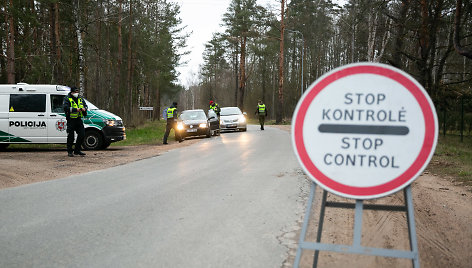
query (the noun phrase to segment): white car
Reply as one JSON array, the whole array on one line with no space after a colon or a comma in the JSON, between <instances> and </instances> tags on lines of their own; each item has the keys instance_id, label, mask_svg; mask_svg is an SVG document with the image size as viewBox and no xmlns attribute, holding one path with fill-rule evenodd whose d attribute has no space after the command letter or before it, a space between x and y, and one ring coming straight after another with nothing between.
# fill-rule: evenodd
<instances>
[{"instance_id":1,"label":"white car","mask_svg":"<svg viewBox=\"0 0 472 268\"><path fill-rule=\"evenodd\" d=\"M240 109L237 107L222 107L220 113L220 125L221 131L235 130L243 131L247 131L246 113L242 113Z\"/></svg>"}]
</instances>

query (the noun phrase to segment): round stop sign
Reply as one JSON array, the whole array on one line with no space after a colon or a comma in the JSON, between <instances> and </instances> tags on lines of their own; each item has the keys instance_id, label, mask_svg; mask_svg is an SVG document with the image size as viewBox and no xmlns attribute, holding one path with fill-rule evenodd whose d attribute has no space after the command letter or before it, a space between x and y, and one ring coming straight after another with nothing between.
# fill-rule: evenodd
<instances>
[{"instance_id":1,"label":"round stop sign","mask_svg":"<svg viewBox=\"0 0 472 268\"><path fill-rule=\"evenodd\" d=\"M408 185L421 174L431 159L437 143L438 129L437 117L433 103L421 85L407 73L388 65L372 63L359 63L340 67L324 75L313 83L301 98L294 112L292 123L292 139L293 147L300 163L310 178L326 190L344 197L359 199L368 199L382 197L398 191Z\"/></svg>"}]
</instances>

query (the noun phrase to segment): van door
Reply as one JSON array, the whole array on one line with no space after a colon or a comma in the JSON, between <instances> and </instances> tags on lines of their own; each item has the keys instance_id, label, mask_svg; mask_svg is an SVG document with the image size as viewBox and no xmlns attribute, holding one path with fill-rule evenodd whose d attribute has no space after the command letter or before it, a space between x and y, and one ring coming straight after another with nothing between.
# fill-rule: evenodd
<instances>
[{"instance_id":1,"label":"van door","mask_svg":"<svg viewBox=\"0 0 472 268\"><path fill-rule=\"evenodd\" d=\"M48 143L67 143L67 137L66 128L67 124L65 114L63 108L63 102L65 95L53 94L49 94L49 100L47 106L48 114L47 118L48 122Z\"/></svg>"},{"instance_id":2,"label":"van door","mask_svg":"<svg viewBox=\"0 0 472 268\"><path fill-rule=\"evenodd\" d=\"M43 143L47 143L47 131L46 108L46 94L26 93L21 94L10 94L9 113L9 132L12 136L9 142L22 142Z\"/></svg>"},{"instance_id":3,"label":"van door","mask_svg":"<svg viewBox=\"0 0 472 268\"><path fill-rule=\"evenodd\" d=\"M9 95L0 95L0 142L7 142L9 141L8 126L9 120L8 111L9 99Z\"/></svg>"}]
</instances>

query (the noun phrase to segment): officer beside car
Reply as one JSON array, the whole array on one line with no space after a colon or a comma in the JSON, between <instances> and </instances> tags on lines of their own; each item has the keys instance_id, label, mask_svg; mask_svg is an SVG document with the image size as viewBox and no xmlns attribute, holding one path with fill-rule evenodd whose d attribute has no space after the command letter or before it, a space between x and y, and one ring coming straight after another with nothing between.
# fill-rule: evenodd
<instances>
[{"instance_id":1,"label":"officer beside car","mask_svg":"<svg viewBox=\"0 0 472 268\"><path fill-rule=\"evenodd\" d=\"M218 104L212 100L211 99L209 103L210 105L210 109L212 109L217 115L219 119L220 116L220 112L221 110Z\"/></svg>"},{"instance_id":2,"label":"officer beside car","mask_svg":"<svg viewBox=\"0 0 472 268\"><path fill-rule=\"evenodd\" d=\"M88 107L86 103L83 98L79 96L79 89L73 86L70 90L70 93L65 96L63 102L63 108L66 116L67 124L67 148L68 156L72 157L75 155L85 156L86 154L81 151L81 146L83 142L85 134L84 124L82 118L86 116ZM75 133L77 133L77 138L73 149L74 139Z\"/></svg>"},{"instance_id":3,"label":"officer beside car","mask_svg":"<svg viewBox=\"0 0 472 268\"><path fill-rule=\"evenodd\" d=\"M166 131L164 135L163 142L163 144L168 144L167 141L171 129L174 129L174 133L175 137L179 142L183 141L178 132L176 128L177 126L177 118L178 114L177 109L177 102L173 102L173 103L166 111L167 122L166 127Z\"/></svg>"}]
</instances>

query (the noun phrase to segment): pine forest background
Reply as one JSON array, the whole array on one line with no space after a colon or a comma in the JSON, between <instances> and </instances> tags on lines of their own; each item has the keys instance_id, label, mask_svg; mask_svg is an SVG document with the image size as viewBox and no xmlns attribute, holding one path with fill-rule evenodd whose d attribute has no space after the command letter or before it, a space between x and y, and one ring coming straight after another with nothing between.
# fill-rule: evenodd
<instances>
[{"instance_id":1,"label":"pine forest background","mask_svg":"<svg viewBox=\"0 0 472 268\"><path fill-rule=\"evenodd\" d=\"M181 65L189 33L182 23L179 4L168 0L1 0L0 5L0 83L58 84L79 86L86 97L99 107L120 115L128 126L139 125L149 117L148 113L138 110L139 106L154 106L153 119L160 119L162 109L174 100L179 101L179 109L208 108L208 101L213 99L223 106L238 106L250 116L254 113L257 100L262 99L269 109L269 117L279 122L290 119L303 90L324 73L344 64L368 61L388 64L401 69L413 76L426 88L436 106L441 126L451 131L459 129L461 114L469 136L472 130L472 2L459 0L350 0L339 6L336 1L318 0L273 0L277 8L262 6L255 0L232 0L222 19L222 26L205 45L204 62L197 73L180 85L176 68Z\"/></svg>"}]
</instances>

